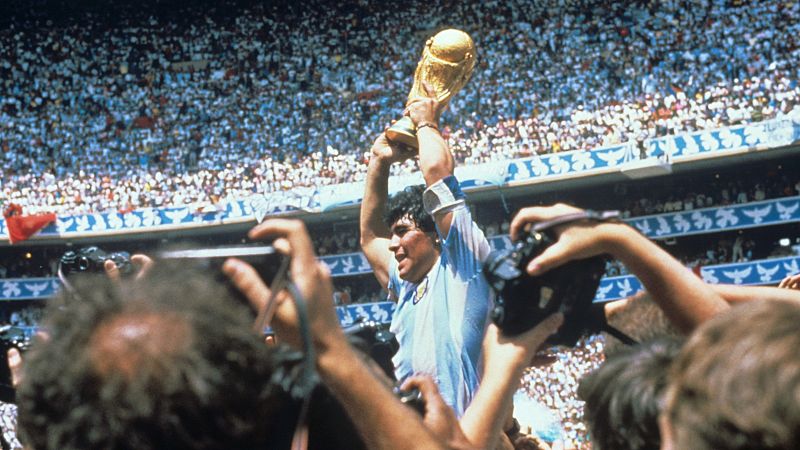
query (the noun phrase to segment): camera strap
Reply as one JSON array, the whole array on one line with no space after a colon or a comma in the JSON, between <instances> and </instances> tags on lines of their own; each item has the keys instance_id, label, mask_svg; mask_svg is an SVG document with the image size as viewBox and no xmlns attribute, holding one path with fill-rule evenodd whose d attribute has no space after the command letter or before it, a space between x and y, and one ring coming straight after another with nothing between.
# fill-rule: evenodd
<instances>
[{"instance_id":1,"label":"camera strap","mask_svg":"<svg viewBox=\"0 0 800 450\"><path fill-rule=\"evenodd\" d=\"M604 316L602 325L601 330L616 338L626 345L630 346L639 344L639 342L620 330L608 324Z\"/></svg>"},{"instance_id":2,"label":"camera strap","mask_svg":"<svg viewBox=\"0 0 800 450\"><path fill-rule=\"evenodd\" d=\"M616 210L597 211L588 209L579 212L566 214L558 216L552 219L536 223L531 226L531 231L535 231L539 232L558 226L578 221L586 220L600 222L619 220L620 212Z\"/></svg>"},{"instance_id":3,"label":"camera strap","mask_svg":"<svg viewBox=\"0 0 800 450\"><path fill-rule=\"evenodd\" d=\"M287 280L286 288L294 299L297 312L298 324L303 346L303 359L301 373L291 392L293 397L303 399L294 435L292 441L292 450L305 450L308 446L308 412L313 391L319 383L319 378L315 366L315 353L312 343L306 300L292 280Z\"/></svg>"}]
</instances>

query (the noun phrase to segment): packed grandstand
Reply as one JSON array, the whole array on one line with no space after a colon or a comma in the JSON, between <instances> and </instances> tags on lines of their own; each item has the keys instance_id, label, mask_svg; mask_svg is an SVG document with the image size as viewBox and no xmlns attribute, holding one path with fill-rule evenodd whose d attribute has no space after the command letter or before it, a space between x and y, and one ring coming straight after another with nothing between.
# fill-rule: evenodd
<instances>
[{"instance_id":1,"label":"packed grandstand","mask_svg":"<svg viewBox=\"0 0 800 450\"><path fill-rule=\"evenodd\" d=\"M322 1L308 5L230 1L167 6L155 11L125 3L117 7L87 6L85 11L54 17L34 12L10 21L0 35L0 135L3 200L23 205L28 212L86 213L196 203L215 203L265 192L362 180L370 138L399 116L426 33L444 25L459 27L474 35L480 52L478 67L468 85L454 99L445 115L450 145L459 162L467 164L599 147L786 116L798 116L798 4L776 0L743 5L726 1L688 2L675 1L631 2L559 1L405 2L386 9L381 2L351 2L328 9Z\"/></svg>"},{"instance_id":2,"label":"packed grandstand","mask_svg":"<svg viewBox=\"0 0 800 450\"><path fill-rule=\"evenodd\" d=\"M363 181L372 139L402 113L422 44L432 32L447 26L464 29L474 37L480 60L469 84L453 98L444 116L442 132L461 167L624 146L669 166L653 144L659 138L783 120L796 128L800 125L800 3L772 0L746 2L717 0L609 1L575 0L406 1L387 5L376 0L289 2L226 1L162 2L80 3L76 8L42 0L49 8L16 10L0 23L0 206L19 205L29 214L53 212L61 217L185 206L201 212L248 198ZM512 212L525 205L566 201L598 209L620 209L627 221L642 217L668 218L698 210L716 213L737 205L757 207L800 197L800 166L790 151L761 159L719 155L696 165L689 157L670 175L640 181L599 176L580 184L581 176L503 194L483 192L471 207L487 236L506 236ZM798 256L800 214L787 213L787 218L738 226L732 220L719 230L671 235L658 242L705 279L704 266L747 264ZM554 367L526 372L521 392L545 406L553 417L546 439L569 448L589 448L581 417L582 403L575 399L576 380L602 362L603 337L593 337L560 354ZM83 234L76 240L55 236L0 248L0 298L13 299L12 283L29 278L53 280L62 253L68 249L96 243L110 250L148 251L173 235L165 231L151 236ZM353 211L343 208L335 216L318 211L298 216L308 220L317 254L332 260L359 252L358 224ZM335 277L337 305L375 310L386 298L368 270ZM0 302L0 322L32 331L40 319L41 297ZM234 242L240 237L222 225L217 233L204 231L205 242ZM606 279L628 275L619 262L608 262ZM395 169L394 176L418 172L412 161Z\"/></svg>"}]
</instances>

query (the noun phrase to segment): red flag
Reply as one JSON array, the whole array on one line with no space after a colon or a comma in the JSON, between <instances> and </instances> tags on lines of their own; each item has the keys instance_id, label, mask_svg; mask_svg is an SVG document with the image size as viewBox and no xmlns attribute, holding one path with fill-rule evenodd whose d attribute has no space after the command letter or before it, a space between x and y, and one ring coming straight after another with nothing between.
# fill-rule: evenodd
<instances>
[{"instance_id":1,"label":"red flag","mask_svg":"<svg viewBox=\"0 0 800 450\"><path fill-rule=\"evenodd\" d=\"M56 214L52 213L41 214L26 216L22 216L22 207L12 203L5 209L3 214L5 219L10 243L12 244L26 240L50 223L56 221Z\"/></svg>"}]
</instances>

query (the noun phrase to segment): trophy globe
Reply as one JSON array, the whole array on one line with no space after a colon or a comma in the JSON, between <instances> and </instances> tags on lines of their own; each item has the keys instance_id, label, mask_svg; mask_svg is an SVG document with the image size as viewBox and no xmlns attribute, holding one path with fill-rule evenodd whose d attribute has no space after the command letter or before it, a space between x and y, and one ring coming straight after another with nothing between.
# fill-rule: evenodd
<instances>
[{"instance_id":1,"label":"trophy globe","mask_svg":"<svg viewBox=\"0 0 800 450\"><path fill-rule=\"evenodd\" d=\"M424 87L425 82L433 89L436 98L440 103L445 104L467 83L475 66L476 60L475 46L470 36L461 30L453 29L446 29L438 33L427 41L414 75L414 82L408 98L408 102L419 97L428 97ZM416 127L409 117L405 116L389 127L386 132L387 139L414 148L419 148L416 133Z\"/></svg>"}]
</instances>

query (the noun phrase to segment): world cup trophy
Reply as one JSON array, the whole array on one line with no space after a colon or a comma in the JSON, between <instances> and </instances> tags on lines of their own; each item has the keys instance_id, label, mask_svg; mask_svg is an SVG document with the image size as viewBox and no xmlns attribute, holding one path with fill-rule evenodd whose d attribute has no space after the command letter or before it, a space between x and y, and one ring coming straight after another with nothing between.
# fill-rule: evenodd
<instances>
[{"instance_id":1,"label":"world cup trophy","mask_svg":"<svg viewBox=\"0 0 800 450\"><path fill-rule=\"evenodd\" d=\"M438 33L427 41L414 75L414 83L408 98L408 102L415 98L422 97L429 97L423 85L427 83L434 91L436 100L445 105L468 81L475 66L476 60L475 46L470 36L461 30L447 29ZM418 148L418 144L415 125L409 117L405 116L393 124L386 132L386 136L390 141L400 143L413 148Z\"/></svg>"}]
</instances>

